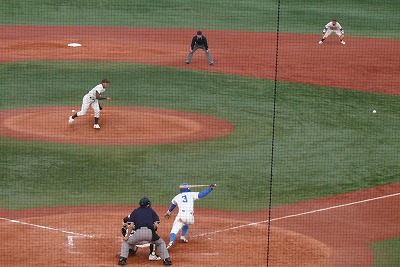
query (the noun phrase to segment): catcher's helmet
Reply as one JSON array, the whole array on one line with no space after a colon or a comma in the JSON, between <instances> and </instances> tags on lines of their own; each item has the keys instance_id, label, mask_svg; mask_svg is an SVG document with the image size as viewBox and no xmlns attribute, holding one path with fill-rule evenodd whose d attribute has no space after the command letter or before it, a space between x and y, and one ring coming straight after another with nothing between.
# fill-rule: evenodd
<instances>
[{"instance_id":1,"label":"catcher's helmet","mask_svg":"<svg viewBox=\"0 0 400 267\"><path fill-rule=\"evenodd\" d=\"M182 193L183 192L190 192L190 188L188 187L186 188L180 188L180 192ZM187 183L183 183L179 186L188 186L188 184Z\"/></svg>"},{"instance_id":2,"label":"catcher's helmet","mask_svg":"<svg viewBox=\"0 0 400 267\"><path fill-rule=\"evenodd\" d=\"M149 198L147 197L143 197L139 202L140 207L144 207L147 208L151 206L151 202Z\"/></svg>"}]
</instances>

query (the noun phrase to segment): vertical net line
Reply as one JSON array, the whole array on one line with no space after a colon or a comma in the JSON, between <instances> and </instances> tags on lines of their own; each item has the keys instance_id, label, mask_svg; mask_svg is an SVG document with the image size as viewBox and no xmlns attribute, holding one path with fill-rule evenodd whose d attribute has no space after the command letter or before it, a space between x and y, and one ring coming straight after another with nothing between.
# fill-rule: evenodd
<instances>
[{"instance_id":1,"label":"vertical net line","mask_svg":"<svg viewBox=\"0 0 400 267\"><path fill-rule=\"evenodd\" d=\"M275 129L276 121L277 99L277 94L278 72L279 37L280 15L280 10L281 2L282 1L278 0L277 5L277 19L276 38L276 42L275 65L274 87L273 106L272 127L271 146L271 152L270 169L269 192L269 196L268 219L268 226L267 249L267 266L269 266L270 253L271 229L271 211L272 207L273 179L274 154L275 142Z\"/></svg>"}]
</instances>

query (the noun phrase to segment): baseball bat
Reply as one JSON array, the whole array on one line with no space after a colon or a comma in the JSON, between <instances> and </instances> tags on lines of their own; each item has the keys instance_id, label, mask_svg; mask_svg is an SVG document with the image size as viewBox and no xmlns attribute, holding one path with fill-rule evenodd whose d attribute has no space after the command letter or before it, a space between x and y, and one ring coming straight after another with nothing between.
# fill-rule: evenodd
<instances>
[{"instance_id":1,"label":"baseball bat","mask_svg":"<svg viewBox=\"0 0 400 267\"><path fill-rule=\"evenodd\" d=\"M211 185L209 184L205 184L201 185L190 185L182 186L182 185L178 187L181 188L190 188L201 187L205 187L205 186L209 187ZM215 185L216 187L216 184Z\"/></svg>"}]
</instances>

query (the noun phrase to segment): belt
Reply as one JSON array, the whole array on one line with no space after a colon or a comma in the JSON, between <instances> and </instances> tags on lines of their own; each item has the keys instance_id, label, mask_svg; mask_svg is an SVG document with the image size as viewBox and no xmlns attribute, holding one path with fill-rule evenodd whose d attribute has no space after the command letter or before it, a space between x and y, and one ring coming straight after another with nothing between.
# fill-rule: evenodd
<instances>
[{"instance_id":1,"label":"belt","mask_svg":"<svg viewBox=\"0 0 400 267\"><path fill-rule=\"evenodd\" d=\"M181 212L188 212L192 214L193 214L193 211L189 210L181 210Z\"/></svg>"},{"instance_id":2,"label":"belt","mask_svg":"<svg viewBox=\"0 0 400 267\"><path fill-rule=\"evenodd\" d=\"M144 229L148 229L152 230L150 228L146 226L141 226L143 227L135 228L134 230Z\"/></svg>"}]
</instances>

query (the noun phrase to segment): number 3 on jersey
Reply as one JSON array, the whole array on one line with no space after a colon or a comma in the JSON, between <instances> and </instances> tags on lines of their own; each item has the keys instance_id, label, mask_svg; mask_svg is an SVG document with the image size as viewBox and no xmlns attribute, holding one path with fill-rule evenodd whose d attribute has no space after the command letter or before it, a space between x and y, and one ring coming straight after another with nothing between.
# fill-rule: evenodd
<instances>
[{"instance_id":1,"label":"number 3 on jersey","mask_svg":"<svg viewBox=\"0 0 400 267\"><path fill-rule=\"evenodd\" d=\"M182 195L182 202L186 203L187 202L188 202L187 196L186 195Z\"/></svg>"}]
</instances>

